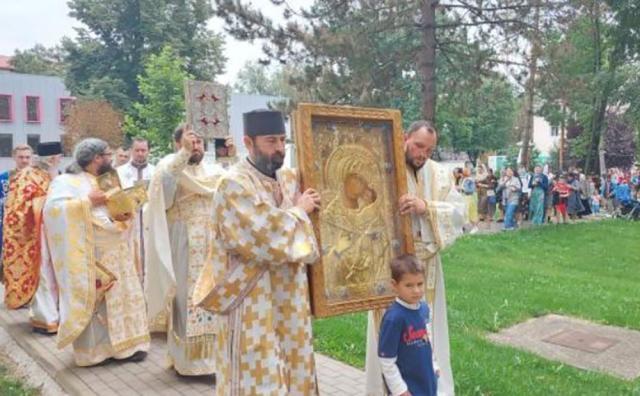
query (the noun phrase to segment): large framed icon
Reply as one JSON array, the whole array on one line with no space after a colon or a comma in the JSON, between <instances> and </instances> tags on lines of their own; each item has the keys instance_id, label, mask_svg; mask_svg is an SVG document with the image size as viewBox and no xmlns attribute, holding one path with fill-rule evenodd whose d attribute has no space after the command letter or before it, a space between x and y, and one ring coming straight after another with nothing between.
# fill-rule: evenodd
<instances>
[{"instance_id":1,"label":"large framed icon","mask_svg":"<svg viewBox=\"0 0 640 396\"><path fill-rule=\"evenodd\" d=\"M321 210L312 215L312 220L321 251L320 261L309 268L312 311L316 318L385 307L392 301L389 264L395 256L413 251L410 218L399 215L398 198L408 191L400 112L396 110L310 104L299 104L293 118L297 159L303 188L314 188L321 193Z\"/></svg>"}]
</instances>

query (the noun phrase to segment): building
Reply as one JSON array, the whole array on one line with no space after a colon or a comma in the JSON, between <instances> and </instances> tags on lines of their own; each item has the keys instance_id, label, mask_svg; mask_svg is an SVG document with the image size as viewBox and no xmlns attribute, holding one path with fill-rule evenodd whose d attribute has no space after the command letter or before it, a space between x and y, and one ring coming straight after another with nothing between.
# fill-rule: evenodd
<instances>
[{"instance_id":1,"label":"building","mask_svg":"<svg viewBox=\"0 0 640 396\"><path fill-rule=\"evenodd\" d=\"M35 149L37 144L42 141L60 141L60 137L63 132L64 110L73 100L60 77L14 73L6 57L0 57L0 172L13 167L11 151L17 144L28 144Z\"/></svg>"},{"instance_id":2,"label":"building","mask_svg":"<svg viewBox=\"0 0 640 396\"><path fill-rule=\"evenodd\" d=\"M559 148L560 144L560 128L557 126L551 126L544 118L537 116L534 117L533 136L533 142L535 146L544 156L548 157L552 151Z\"/></svg>"}]
</instances>

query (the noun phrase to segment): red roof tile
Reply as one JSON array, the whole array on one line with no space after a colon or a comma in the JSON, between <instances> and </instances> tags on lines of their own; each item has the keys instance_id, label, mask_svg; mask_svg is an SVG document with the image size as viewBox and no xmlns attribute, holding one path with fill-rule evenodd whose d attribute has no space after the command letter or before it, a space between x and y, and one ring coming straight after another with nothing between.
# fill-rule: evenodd
<instances>
[{"instance_id":1,"label":"red roof tile","mask_svg":"<svg viewBox=\"0 0 640 396\"><path fill-rule=\"evenodd\" d=\"M14 68L10 63L11 58L10 56L0 55L0 70L14 70Z\"/></svg>"}]
</instances>

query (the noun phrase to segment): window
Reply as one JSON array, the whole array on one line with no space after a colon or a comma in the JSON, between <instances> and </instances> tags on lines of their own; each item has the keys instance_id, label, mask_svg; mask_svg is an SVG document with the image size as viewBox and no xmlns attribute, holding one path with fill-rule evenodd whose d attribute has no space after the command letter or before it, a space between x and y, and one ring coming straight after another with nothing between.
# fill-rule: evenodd
<instances>
[{"instance_id":1,"label":"window","mask_svg":"<svg viewBox=\"0 0 640 396\"><path fill-rule=\"evenodd\" d=\"M39 134L28 134L27 137L27 144L32 148L34 152L37 152L37 147L40 142L40 138L41 138Z\"/></svg>"},{"instance_id":2,"label":"window","mask_svg":"<svg viewBox=\"0 0 640 396\"><path fill-rule=\"evenodd\" d=\"M0 94L0 121L11 122L13 118L12 99L11 95Z\"/></svg>"},{"instance_id":3,"label":"window","mask_svg":"<svg viewBox=\"0 0 640 396\"><path fill-rule=\"evenodd\" d=\"M36 123L40 122L40 97L34 96L26 96L26 121Z\"/></svg>"},{"instance_id":4,"label":"window","mask_svg":"<svg viewBox=\"0 0 640 396\"><path fill-rule=\"evenodd\" d=\"M0 134L0 157L11 157L12 155L13 143L13 135L11 134Z\"/></svg>"},{"instance_id":5,"label":"window","mask_svg":"<svg viewBox=\"0 0 640 396\"><path fill-rule=\"evenodd\" d=\"M60 120L59 118L60 123L64 123L68 116L69 109L74 100L73 98L60 98L59 101L59 110Z\"/></svg>"},{"instance_id":6,"label":"window","mask_svg":"<svg viewBox=\"0 0 640 396\"><path fill-rule=\"evenodd\" d=\"M560 134L558 133L559 129L558 126L553 126L551 129L551 136L554 137L558 136Z\"/></svg>"}]
</instances>

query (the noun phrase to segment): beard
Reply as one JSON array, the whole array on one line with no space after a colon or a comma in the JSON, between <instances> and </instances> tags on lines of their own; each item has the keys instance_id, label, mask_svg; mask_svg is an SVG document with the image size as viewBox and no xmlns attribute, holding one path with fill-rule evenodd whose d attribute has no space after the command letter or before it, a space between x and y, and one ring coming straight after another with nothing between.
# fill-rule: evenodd
<instances>
[{"instance_id":1,"label":"beard","mask_svg":"<svg viewBox=\"0 0 640 396\"><path fill-rule=\"evenodd\" d=\"M411 156L407 150L405 153L405 160L407 165L415 172L416 172L422 168L426 162L426 160L422 161L422 163L421 163Z\"/></svg>"},{"instance_id":2,"label":"beard","mask_svg":"<svg viewBox=\"0 0 640 396\"><path fill-rule=\"evenodd\" d=\"M111 171L114 169L112 166L111 162L106 162L99 166L97 170L98 175L101 175Z\"/></svg>"},{"instance_id":3,"label":"beard","mask_svg":"<svg viewBox=\"0 0 640 396\"><path fill-rule=\"evenodd\" d=\"M260 152L256 152L254 163L255 167L261 172L266 175L271 177L275 177L276 171L281 168L284 162L284 154L276 152L270 156L264 154Z\"/></svg>"},{"instance_id":4,"label":"beard","mask_svg":"<svg viewBox=\"0 0 640 396\"><path fill-rule=\"evenodd\" d=\"M191 156L189 157L188 164L191 165L196 165L200 163L203 159L205 154L199 151L198 151L196 152L192 152Z\"/></svg>"}]
</instances>

